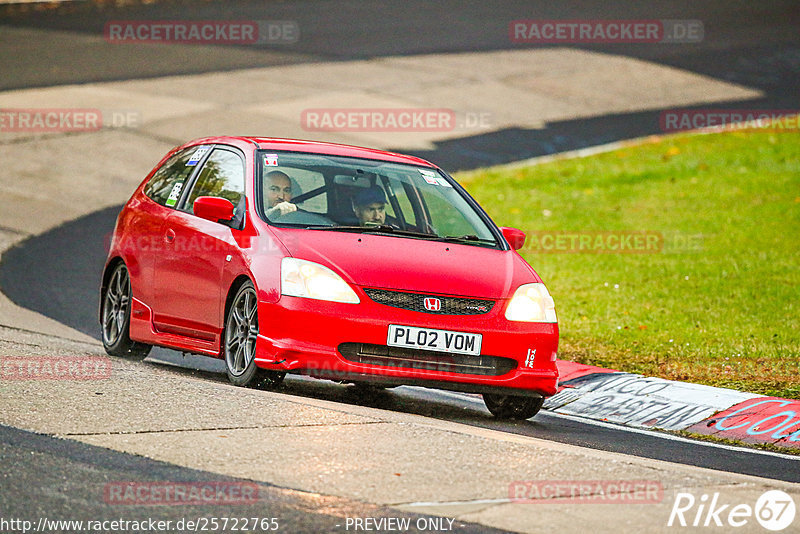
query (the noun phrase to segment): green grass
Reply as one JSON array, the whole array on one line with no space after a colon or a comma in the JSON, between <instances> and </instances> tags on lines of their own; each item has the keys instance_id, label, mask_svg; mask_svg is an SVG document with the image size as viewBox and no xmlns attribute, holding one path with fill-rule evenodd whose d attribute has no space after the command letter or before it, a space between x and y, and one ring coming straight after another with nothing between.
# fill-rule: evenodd
<instances>
[{"instance_id":1,"label":"green grass","mask_svg":"<svg viewBox=\"0 0 800 534\"><path fill-rule=\"evenodd\" d=\"M728 132L716 134L652 138L646 143L591 157L563 160L520 169L486 169L456 176L500 225L517 227L529 233L565 231L592 234L605 231L656 231L664 236L663 250L654 254L543 253L527 246L520 252L545 281L556 302L561 333L559 358L632 372L800 399L800 134Z\"/></svg>"}]
</instances>

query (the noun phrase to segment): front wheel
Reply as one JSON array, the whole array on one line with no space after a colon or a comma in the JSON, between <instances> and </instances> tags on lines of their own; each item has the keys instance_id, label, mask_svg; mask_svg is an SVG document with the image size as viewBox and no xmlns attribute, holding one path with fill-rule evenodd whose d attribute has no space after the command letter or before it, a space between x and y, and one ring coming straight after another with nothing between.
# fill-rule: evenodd
<instances>
[{"instance_id":1,"label":"front wheel","mask_svg":"<svg viewBox=\"0 0 800 534\"><path fill-rule=\"evenodd\" d=\"M491 394L485 393L483 396L484 402L488 410L497 418L504 419L524 420L529 419L536 415L541 408L544 402L544 397L527 397Z\"/></svg>"},{"instance_id":2,"label":"front wheel","mask_svg":"<svg viewBox=\"0 0 800 534\"><path fill-rule=\"evenodd\" d=\"M102 314L102 341L105 350L109 355L142 359L149 353L152 346L130 340L131 292L130 277L125 263L119 263L114 269L103 297Z\"/></svg>"},{"instance_id":3,"label":"front wheel","mask_svg":"<svg viewBox=\"0 0 800 534\"><path fill-rule=\"evenodd\" d=\"M255 361L256 342L259 330L256 292L252 282L248 281L239 288L227 314L225 332L223 338L223 345L227 375L231 383L238 386L249 386L274 387L280 384L285 376L284 372L269 371L258 368Z\"/></svg>"}]
</instances>

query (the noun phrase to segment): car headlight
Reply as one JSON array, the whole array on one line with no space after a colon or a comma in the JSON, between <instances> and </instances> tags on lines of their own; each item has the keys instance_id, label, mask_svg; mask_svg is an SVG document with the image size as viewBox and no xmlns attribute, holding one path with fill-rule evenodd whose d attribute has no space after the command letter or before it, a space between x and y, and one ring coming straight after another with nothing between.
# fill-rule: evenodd
<instances>
[{"instance_id":1,"label":"car headlight","mask_svg":"<svg viewBox=\"0 0 800 534\"><path fill-rule=\"evenodd\" d=\"M556 323L557 321L554 302L547 289L543 283L531 283L520 286L515 292L505 312L505 317L510 321L536 322L547 323Z\"/></svg>"},{"instance_id":2,"label":"car headlight","mask_svg":"<svg viewBox=\"0 0 800 534\"><path fill-rule=\"evenodd\" d=\"M286 257L281 262L281 290L283 295L346 303L359 303L360 299L350 286L338 275L330 269L322 265L310 261Z\"/></svg>"}]
</instances>

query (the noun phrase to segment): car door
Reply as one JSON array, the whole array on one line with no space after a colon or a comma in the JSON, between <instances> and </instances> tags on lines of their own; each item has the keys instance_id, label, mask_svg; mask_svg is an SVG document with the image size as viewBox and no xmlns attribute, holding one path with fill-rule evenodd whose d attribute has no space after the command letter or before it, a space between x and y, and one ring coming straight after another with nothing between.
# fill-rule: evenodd
<instances>
[{"instance_id":1,"label":"car door","mask_svg":"<svg viewBox=\"0 0 800 534\"><path fill-rule=\"evenodd\" d=\"M127 260L135 296L149 307L154 308L154 271L156 258L163 252L164 244L162 229L165 220L174 212L183 187L197 168L191 164L191 159L198 147L190 147L174 154L157 170L142 191L149 200L142 199L130 212L134 214L129 224L135 231L135 237L122 244L122 248L127 254Z\"/></svg>"},{"instance_id":2,"label":"car door","mask_svg":"<svg viewBox=\"0 0 800 534\"><path fill-rule=\"evenodd\" d=\"M235 150L217 146L207 158L188 191L183 196L178 209L169 216L160 230L165 244L163 252L156 257L154 290L155 294L155 324L160 331L216 342L222 327L220 320L224 294L227 288L220 287L224 266L238 251L231 226L203 219L193 214L193 201L202 195L226 198L236 206L237 217L233 220L240 222L244 206L244 158Z\"/></svg>"}]
</instances>

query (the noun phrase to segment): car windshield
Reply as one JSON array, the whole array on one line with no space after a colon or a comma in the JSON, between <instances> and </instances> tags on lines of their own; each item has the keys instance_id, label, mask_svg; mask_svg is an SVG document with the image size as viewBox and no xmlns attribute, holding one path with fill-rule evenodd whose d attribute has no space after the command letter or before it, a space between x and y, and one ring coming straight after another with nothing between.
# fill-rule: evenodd
<instances>
[{"instance_id":1,"label":"car windshield","mask_svg":"<svg viewBox=\"0 0 800 534\"><path fill-rule=\"evenodd\" d=\"M271 223L283 226L298 226L319 230L386 234L423 239L431 239L494 247L499 245L487 222L445 175L434 168L338 156L261 151L259 155L259 193L263 216Z\"/></svg>"}]
</instances>

